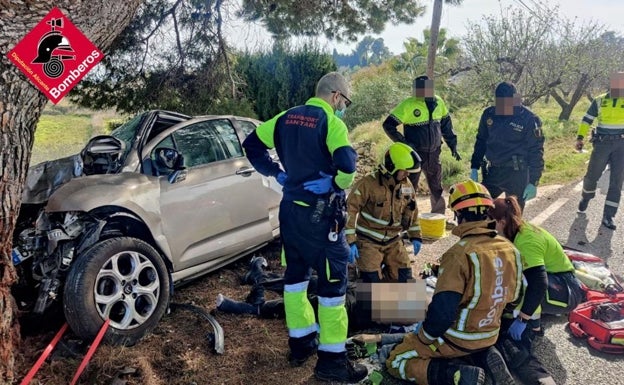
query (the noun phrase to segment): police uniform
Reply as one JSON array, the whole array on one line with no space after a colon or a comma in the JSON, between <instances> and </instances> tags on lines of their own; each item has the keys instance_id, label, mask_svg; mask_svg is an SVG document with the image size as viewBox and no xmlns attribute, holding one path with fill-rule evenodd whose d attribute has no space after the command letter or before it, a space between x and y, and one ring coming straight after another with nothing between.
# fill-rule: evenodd
<instances>
[{"instance_id":1,"label":"police uniform","mask_svg":"<svg viewBox=\"0 0 624 385\"><path fill-rule=\"evenodd\" d=\"M583 181L582 199L588 201L594 197L596 192L597 183L608 163L610 167L610 176L609 185L602 217L612 219L618 211L624 177L624 97L614 98L608 93L599 96L593 100L582 121L578 130L578 135L580 139L587 136L590 127L596 118L598 122L591 139L593 147L586 174Z\"/></svg>"},{"instance_id":2,"label":"police uniform","mask_svg":"<svg viewBox=\"0 0 624 385\"><path fill-rule=\"evenodd\" d=\"M347 210L348 216L345 232L349 244L356 243L360 257L356 262L361 273L376 273L380 279L382 274L381 265L385 264L387 276L391 280L405 281L411 277L411 262L400 236L401 231L406 230L410 240L421 239L420 227L416 218L418 213L415 200L415 193L411 182L407 179L397 183L392 175L378 170L363 177L354 184L347 200Z\"/></svg>"},{"instance_id":3,"label":"police uniform","mask_svg":"<svg viewBox=\"0 0 624 385\"><path fill-rule=\"evenodd\" d=\"M431 358L449 358L465 356L493 345L498 338L501 316L506 305L518 297L521 284L522 267L520 255L511 242L497 234L492 221L462 222L452 232L461 239L441 257L439 274L432 302L429 306L426 317L418 334L409 333L392 351L385 365L393 376L422 385L441 383L429 370ZM444 299L449 297L449 293L459 299L458 307Z\"/></svg>"},{"instance_id":4,"label":"police uniform","mask_svg":"<svg viewBox=\"0 0 624 385\"><path fill-rule=\"evenodd\" d=\"M493 106L484 110L481 117L471 162L471 169L482 169L482 183L489 191L494 199L504 192L508 195L515 195L522 209L524 206L523 192L528 184L538 185L544 167L543 154L544 139L541 128L541 121L534 113L524 106L514 106L514 114L509 116L496 114Z\"/></svg>"},{"instance_id":5,"label":"police uniform","mask_svg":"<svg viewBox=\"0 0 624 385\"><path fill-rule=\"evenodd\" d=\"M396 106L384 122L383 127L387 135L395 142L402 142L411 146L422 159L421 167L425 174L431 194L431 212L444 214L445 210L445 202L442 196L443 190L441 182L442 176L440 157L442 140L443 138L453 153L456 153L457 137L453 130L452 121L445 103L437 94L434 99L429 101L421 97L409 97ZM412 183L417 188L421 172L408 175ZM403 133L398 132L397 126L403 124Z\"/></svg>"},{"instance_id":6,"label":"police uniform","mask_svg":"<svg viewBox=\"0 0 624 385\"><path fill-rule=\"evenodd\" d=\"M320 332L318 350L320 355L343 354L346 360L345 347L348 321L345 306L345 295L347 287L347 266L349 250L343 231L338 232L336 241L328 239L328 232L335 227L334 216L327 216L327 210L320 210L320 216L314 217L315 208L328 205L328 195L317 195L303 188L303 182L319 179L319 171L335 176L333 180L334 190L339 193L352 184L355 176L357 155L349 143L347 127L342 120L335 116L333 109L324 99L313 97L302 106L295 107L281 113L258 127L243 143L247 156L256 169L264 175L276 176L281 170L279 165L271 160L267 149L275 148L287 174L279 214L281 236L286 264L284 279L284 302L291 354L295 357L304 358L310 354L316 345L317 328ZM318 325L316 324L315 313L307 297L306 292L310 277L310 267L318 272Z\"/></svg>"}]
</instances>

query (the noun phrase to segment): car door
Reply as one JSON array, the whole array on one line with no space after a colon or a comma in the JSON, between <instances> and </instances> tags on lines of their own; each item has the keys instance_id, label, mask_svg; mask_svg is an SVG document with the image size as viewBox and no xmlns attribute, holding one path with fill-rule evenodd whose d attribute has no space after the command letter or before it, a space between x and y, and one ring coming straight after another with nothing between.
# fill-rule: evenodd
<instances>
[{"instance_id":1,"label":"car door","mask_svg":"<svg viewBox=\"0 0 624 385\"><path fill-rule=\"evenodd\" d=\"M163 232L169 245L176 272L203 264L201 270L217 267L226 263L235 255L273 238L277 212L269 213L269 207L279 201L279 195L273 191L272 199L261 190L271 189L267 180L256 172L244 156L240 140L230 120L226 118L213 118L192 121L177 129L152 148L151 155L159 147L174 147L184 156L187 172L186 179L171 184L165 175L160 177L161 195L160 202Z\"/></svg>"}]
</instances>

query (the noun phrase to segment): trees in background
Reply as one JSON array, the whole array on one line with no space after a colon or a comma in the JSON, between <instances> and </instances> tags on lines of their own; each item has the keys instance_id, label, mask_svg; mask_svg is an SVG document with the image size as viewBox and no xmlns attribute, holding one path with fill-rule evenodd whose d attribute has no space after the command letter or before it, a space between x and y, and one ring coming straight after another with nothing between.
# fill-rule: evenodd
<instances>
[{"instance_id":1,"label":"trees in background","mask_svg":"<svg viewBox=\"0 0 624 385\"><path fill-rule=\"evenodd\" d=\"M364 36L357 44L354 50L349 54L340 54L334 49L332 56L338 67L348 67L352 69L358 67L365 67L371 65L378 65L392 56L392 55L385 43L383 38L374 38L371 36Z\"/></svg>"},{"instance_id":2,"label":"trees in background","mask_svg":"<svg viewBox=\"0 0 624 385\"><path fill-rule=\"evenodd\" d=\"M403 44L405 51L398 56L395 60L394 66L396 70L401 70L406 71L413 77L426 74L427 57L430 44L431 44L431 32L428 28L423 31L423 41L420 41L416 38L408 38ZM445 75L456 65L461 52L460 44L460 40L453 38L447 36L447 30L443 28L439 31L437 43L437 49L435 53L438 64L438 74Z\"/></svg>"},{"instance_id":3,"label":"trees in background","mask_svg":"<svg viewBox=\"0 0 624 385\"><path fill-rule=\"evenodd\" d=\"M262 120L267 120L281 111L296 105L302 104L315 93L315 87L318 79L328 72L336 70L336 66L331 56L314 45L306 44L298 48L293 48L283 42L276 42L271 51L245 54L240 56L235 69L247 83L242 89L248 101L253 101L256 114Z\"/></svg>"}]
</instances>

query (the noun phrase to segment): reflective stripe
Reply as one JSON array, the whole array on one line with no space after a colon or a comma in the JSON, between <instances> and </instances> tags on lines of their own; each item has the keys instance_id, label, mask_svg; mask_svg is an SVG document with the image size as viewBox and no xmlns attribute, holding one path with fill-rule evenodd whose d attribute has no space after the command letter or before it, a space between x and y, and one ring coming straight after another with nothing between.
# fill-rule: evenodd
<instances>
[{"instance_id":1,"label":"reflective stripe","mask_svg":"<svg viewBox=\"0 0 624 385\"><path fill-rule=\"evenodd\" d=\"M462 310L458 322L458 330L465 330L467 319L471 310L475 308L478 303L480 299L481 293L481 279L480 262L476 253L473 252L469 254L470 259L473 264L475 273L474 286L473 285L474 294L471 300L464 310Z\"/></svg>"},{"instance_id":2,"label":"reflective stripe","mask_svg":"<svg viewBox=\"0 0 624 385\"><path fill-rule=\"evenodd\" d=\"M334 307L344 305L346 297L346 294L345 296L337 297L318 297L319 305L321 306L330 307Z\"/></svg>"},{"instance_id":3,"label":"reflective stripe","mask_svg":"<svg viewBox=\"0 0 624 385\"><path fill-rule=\"evenodd\" d=\"M346 343L336 343L334 344L319 344L318 346L318 350L323 351L336 353L340 353L346 351Z\"/></svg>"},{"instance_id":4,"label":"reflective stripe","mask_svg":"<svg viewBox=\"0 0 624 385\"><path fill-rule=\"evenodd\" d=\"M346 229L345 231L345 235L354 235L356 233L355 229Z\"/></svg>"},{"instance_id":5,"label":"reflective stripe","mask_svg":"<svg viewBox=\"0 0 624 385\"><path fill-rule=\"evenodd\" d=\"M498 328L492 331L487 332L483 332L471 333L459 331L455 329L449 328L446 332L446 334L459 339L472 341L479 340L487 339L498 335L500 329Z\"/></svg>"},{"instance_id":6,"label":"reflective stripe","mask_svg":"<svg viewBox=\"0 0 624 385\"><path fill-rule=\"evenodd\" d=\"M514 296L515 301L518 297L519 298L522 287L521 283L525 278L523 274L523 270L522 259L521 255L518 249L514 247L514 249L516 260L517 273L516 280L516 288Z\"/></svg>"},{"instance_id":7,"label":"reflective stripe","mask_svg":"<svg viewBox=\"0 0 624 385\"><path fill-rule=\"evenodd\" d=\"M408 229L408 231L420 231L421 229L421 228L418 224L417 226L413 226Z\"/></svg>"},{"instance_id":8,"label":"reflective stripe","mask_svg":"<svg viewBox=\"0 0 624 385\"><path fill-rule=\"evenodd\" d=\"M589 120L592 121L597 117L591 115L587 113L584 116L584 118Z\"/></svg>"},{"instance_id":9,"label":"reflective stripe","mask_svg":"<svg viewBox=\"0 0 624 385\"><path fill-rule=\"evenodd\" d=\"M601 123L597 125L597 130L598 128L609 129L624 129L624 125L620 124L607 124Z\"/></svg>"},{"instance_id":10,"label":"reflective stripe","mask_svg":"<svg viewBox=\"0 0 624 385\"><path fill-rule=\"evenodd\" d=\"M358 225L357 227L356 225L356 229L361 232L371 236L376 239L380 241L386 241L395 237L397 235L391 236L384 236L383 234L370 230Z\"/></svg>"},{"instance_id":11,"label":"reflective stripe","mask_svg":"<svg viewBox=\"0 0 624 385\"><path fill-rule=\"evenodd\" d=\"M284 287L284 292L295 293L303 292L307 290L309 282L310 281L304 281L299 283L293 284L285 284Z\"/></svg>"},{"instance_id":12,"label":"reflective stripe","mask_svg":"<svg viewBox=\"0 0 624 385\"><path fill-rule=\"evenodd\" d=\"M387 226L390 222L389 221L385 221L374 217L370 214L367 213L363 211L361 211L360 214L361 215L368 220L375 223Z\"/></svg>"},{"instance_id":13,"label":"reflective stripe","mask_svg":"<svg viewBox=\"0 0 624 385\"><path fill-rule=\"evenodd\" d=\"M309 326L305 328L293 329L289 329L288 331L289 337L298 338L300 338L308 335L314 332L318 332L319 328L317 323L314 324Z\"/></svg>"},{"instance_id":14,"label":"reflective stripe","mask_svg":"<svg viewBox=\"0 0 624 385\"><path fill-rule=\"evenodd\" d=\"M405 372L405 365L409 359L413 359L418 357L418 353L414 350L410 350L402 353L395 356L395 359L391 363L391 367L398 370L401 378L407 380L407 376ZM412 380L414 379L409 379Z\"/></svg>"},{"instance_id":15,"label":"reflective stripe","mask_svg":"<svg viewBox=\"0 0 624 385\"><path fill-rule=\"evenodd\" d=\"M434 337L427 333L423 327L422 329L423 333L427 339L431 340L435 340L437 338L435 337Z\"/></svg>"},{"instance_id":16,"label":"reflective stripe","mask_svg":"<svg viewBox=\"0 0 624 385\"><path fill-rule=\"evenodd\" d=\"M397 227L401 225L401 222L396 222L392 224L393 227Z\"/></svg>"},{"instance_id":17,"label":"reflective stripe","mask_svg":"<svg viewBox=\"0 0 624 385\"><path fill-rule=\"evenodd\" d=\"M356 195L360 195L360 196L362 195L360 191L358 190L360 189L355 189L357 190L353 191L353 194Z\"/></svg>"},{"instance_id":18,"label":"reflective stripe","mask_svg":"<svg viewBox=\"0 0 624 385\"><path fill-rule=\"evenodd\" d=\"M594 190L587 190L583 188L582 191L583 193L592 194L596 192L595 188Z\"/></svg>"},{"instance_id":19,"label":"reflective stripe","mask_svg":"<svg viewBox=\"0 0 624 385\"><path fill-rule=\"evenodd\" d=\"M617 202L610 201L606 200L605 203L606 206L617 207L615 208L619 207L619 203Z\"/></svg>"}]
</instances>

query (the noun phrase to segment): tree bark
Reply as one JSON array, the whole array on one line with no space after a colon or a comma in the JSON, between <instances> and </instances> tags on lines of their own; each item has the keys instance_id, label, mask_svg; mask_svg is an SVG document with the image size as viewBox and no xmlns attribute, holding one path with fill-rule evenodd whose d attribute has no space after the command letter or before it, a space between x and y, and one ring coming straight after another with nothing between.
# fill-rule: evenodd
<instances>
[{"instance_id":1,"label":"tree bark","mask_svg":"<svg viewBox=\"0 0 624 385\"><path fill-rule=\"evenodd\" d=\"M430 31L430 40L428 49L427 62L427 75L430 79L434 79L434 74L435 62L438 44L439 31L440 27L443 0L435 0L433 9L431 26Z\"/></svg>"},{"instance_id":2,"label":"tree bark","mask_svg":"<svg viewBox=\"0 0 624 385\"><path fill-rule=\"evenodd\" d=\"M30 160L36 126L47 99L7 58L6 53L11 49L56 5L100 50L105 51L129 23L142 1L136 0L52 1L10 1L0 0L0 85L0 338L0 384L10 384L15 380L14 365L15 355L20 339L15 303L11 295L10 288L17 278L11 259L12 239L21 201L21 196Z\"/></svg>"}]
</instances>

